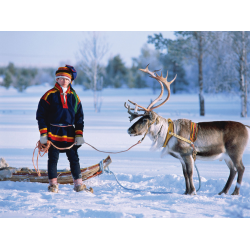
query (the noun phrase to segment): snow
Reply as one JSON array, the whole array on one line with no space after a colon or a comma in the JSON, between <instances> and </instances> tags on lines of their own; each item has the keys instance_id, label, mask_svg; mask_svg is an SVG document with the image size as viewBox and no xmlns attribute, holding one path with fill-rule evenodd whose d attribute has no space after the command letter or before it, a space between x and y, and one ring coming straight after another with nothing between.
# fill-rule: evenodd
<instances>
[{"instance_id":1,"label":"snow","mask_svg":"<svg viewBox=\"0 0 250 250\"><path fill-rule=\"evenodd\" d=\"M110 154L112 161L110 168L116 175L121 184L128 188L145 190L145 192L139 192L127 191L118 185L113 175L105 174L89 180L85 184L94 189L94 194L85 192L75 193L72 185L59 185L59 194L54 194L47 191L48 184L4 181L0 181L0 218L6 218L163 218L217 218L250 217L250 145L248 145L243 158L243 162L246 168L239 196L223 195L218 195L226 183L229 174L229 170L225 163L220 161L196 162L201 176L201 188L195 197L183 195L185 185L180 162L172 157L160 158L160 151L154 152L150 151L151 142L147 136L143 143L122 154ZM143 137L131 137L127 134L127 130L130 125L127 112L123 105L129 99L145 107L155 96L150 89L104 89L103 94L103 105L100 113L95 113L93 106L93 96L91 91L83 91L79 85L75 87L83 105L85 119L84 140L90 144L101 150L115 152L127 149ZM29 87L24 93L19 93L13 88L6 89L0 86L0 158L3 157L10 166L18 168L25 167L34 168L31 161L34 148L39 138L39 133L35 116L38 102L40 98L50 87L46 85ZM206 116L199 117L198 95L172 95L169 102L157 110L161 116L173 119L188 118L194 121L233 120L250 126L250 118L240 118L240 99L234 96L219 96L205 95ZM98 152L85 144L79 150L81 167L86 167L94 164L105 158L108 154ZM60 154L58 169L64 169L69 167L68 161L65 154ZM47 155L39 159L39 169L46 169ZM200 185L195 171L194 180L196 188ZM172 192L169 194L153 194L149 191L160 192ZM235 179L229 193L232 193L236 183Z\"/></svg>"}]
</instances>

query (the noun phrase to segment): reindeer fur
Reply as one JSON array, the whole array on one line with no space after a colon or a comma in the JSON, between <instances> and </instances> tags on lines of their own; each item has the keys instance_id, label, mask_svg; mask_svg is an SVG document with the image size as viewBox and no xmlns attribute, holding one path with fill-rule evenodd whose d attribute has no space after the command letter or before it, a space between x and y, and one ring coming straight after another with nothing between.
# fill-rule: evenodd
<instances>
[{"instance_id":1,"label":"reindeer fur","mask_svg":"<svg viewBox=\"0 0 250 250\"><path fill-rule=\"evenodd\" d=\"M227 121L216 121L214 122L204 122L198 123L198 132L197 139L194 144L197 151L197 160L224 160L229 168L230 174L225 186L219 194L223 193L227 194L231 186L237 172L238 174L237 183L233 195L238 195L239 193L245 167L242 162L242 157L249 138L249 128L239 122ZM148 136L153 142L150 150L155 150L159 149L163 146L168 130L168 123L166 119L158 115L155 112L151 111L136 122L128 129L128 133L133 136L143 135L148 130ZM186 187L185 194L196 195L196 191L193 182L194 161L192 157L193 149L191 145L172 136L167 145L161 152L161 157L169 154L178 159L179 159L182 165ZM190 139L190 120L186 119L173 120L174 126L174 132L179 135L187 139Z\"/></svg>"}]
</instances>

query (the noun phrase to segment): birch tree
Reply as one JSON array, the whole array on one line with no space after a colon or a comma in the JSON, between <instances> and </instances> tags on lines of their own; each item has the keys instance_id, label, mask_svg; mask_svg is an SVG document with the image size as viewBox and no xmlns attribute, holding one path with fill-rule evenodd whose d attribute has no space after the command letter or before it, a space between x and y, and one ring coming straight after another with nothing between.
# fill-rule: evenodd
<instances>
[{"instance_id":1,"label":"birch tree","mask_svg":"<svg viewBox=\"0 0 250 250\"><path fill-rule=\"evenodd\" d=\"M183 61L190 63L192 58L195 58L197 60L198 68L198 75L199 95L200 115L203 116L205 115L205 108L204 91L203 68L203 62L204 56L208 51L213 40L213 32L189 31L178 31L174 33L178 38L175 40L167 39L163 39L161 35L155 35L154 39L151 37L149 37L149 42L154 43L156 48L161 46L165 44L166 50L167 48L167 53L174 64L174 71L177 72L178 68L181 69Z\"/></svg>"},{"instance_id":2,"label":"birch tree","mask_svg":"<svg viewBox=\"0 0 250 250\"><path fill-rule=\"evenodd\" d=\"M238 81L240 89L241 105L241 117L247 117L247 84L248 66L247 59L247 55L250 49L249 46L249 34L250 32L240 31L236 31L238 32L231 32L229 33L230 37L232 40L232 47L236 64L236 68L238 73Z\"/></svg>"},{"instance_id":3,"label":"birch tree","mask_svg":"<svg viewBox=\"0 0 250 250\"><path fill-rule=\"evenodd\" d=\"M247 117L247 99L248 87L247 89L249 74L249 69L247 60L247 56L250 51L250 47L249 38L250 32L240 31L236 32L213 32L213 40L209 50L209 53L206 57L207 70L206 75L206 79L207 91L215 93L222 92L227 93L231 92L231 93L239 95L240 93L241 103L241 117Z\"/></svg>"},{"instance_id":4,"label":"birch tree","mask_svg":"<svg viewBox=\"0 0 250 250\"><path fill-rule=\"evenodd\" d=\"M201 73L203 74L205 71L205 86L207 91L213 93L227 93L240 94L241 102L241 116L246 118L247 114L247 99L248 87L247 89L249 74L247 56L250 52L249 35L250 32L240 31L235 32L209 32L203 37L206 37L206 47L204 51L206 50L206 63L205 68L202 63L202 73L199 69L199 82L201 78ZM199 59L199 65L201 60ZM199 67L200 70L200 64Z\"/></svg>"},{"instance_id":5,"label":"birch tree","mask_svg":"<svg viewBox=\"0 0 250 250\"><path fill-rule=\"evenodd\" d=\"M190 31L180 31L174 33L176 34L178 39L183 38L181 39L185 39L185 43L183 43L185 50L186 55L191 57L196 58L196 59L198 63L198 74L199 96L200 116L204 116L205 114L205 109L204 88L203 67L204 61L204 57L210 50L214 40L214 32L196 31L188 32Z\"/></svg>"},{"instance_id":6,"label":"birch tree","mask_svg":"<svg viewBox=\"0 0 250 250\"><path fill-rule=\"evenodd\" d=\"M94 103L94 108L95 112L100 112L101 105L102 101L101 93L103 85L102 74L104 74L104 67L102 63L102 59L109 50L109 46L105 39L100 32L86 32L85 37L81 45L80 50L80 67L86 76L88 80L89 84L89 88L93 91Z\"/></svg>"},{"instance_id":7,"label":"birch tree","mask_svg":"<svg viewBox=\"0 0 250 250\"><path fill-rule=\"evenodd\" d=\"M236 86L235 82L237 81L237 72L235 68L235 60L232 56L232 46L230 40L228 36L228 32L216 31L218 32L214 32L214 40L209 53L206 58L206 62L207 66L205 70L206 72L206 90L211 93L236 93L235 85Z\"/></svg>"}]
</instances>

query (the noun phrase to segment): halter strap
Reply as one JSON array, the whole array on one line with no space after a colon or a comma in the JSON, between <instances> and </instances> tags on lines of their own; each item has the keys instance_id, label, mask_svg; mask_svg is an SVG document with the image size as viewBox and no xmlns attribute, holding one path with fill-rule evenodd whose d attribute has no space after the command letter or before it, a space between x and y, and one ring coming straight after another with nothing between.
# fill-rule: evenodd
<instances>
[{"instance_id":1,"label":"halter strap","mask_svg":"<svg viewBox=\"0 0 250 250\"><path fill-rule=\"evenodd\" d=\"M169 140L173 135L172 133L174 133L174 125L172 120L170 119L168 119L168 130L165 141L163 145L163 147L167 147L166 146Z\"/></svg>"}]
</instances>

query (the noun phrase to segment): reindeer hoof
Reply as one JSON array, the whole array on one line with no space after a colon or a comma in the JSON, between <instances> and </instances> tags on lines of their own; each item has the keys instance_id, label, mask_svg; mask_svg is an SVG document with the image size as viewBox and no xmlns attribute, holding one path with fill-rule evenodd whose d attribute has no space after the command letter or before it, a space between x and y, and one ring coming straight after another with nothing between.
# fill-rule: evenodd
<instances>
[{"instance_id":1,"label":"reindeer hoof","mask_svg":"<svg viewBox=\"0 0 250 250\"><path fill-rule=\"evenodd\" d=\"M225 194L225 195L229 192L227 191L222 190L220 193L217 194L220 195Z\"/></svg>"},{"instance_id":2,"label":"reindeer hoof","mask_svg":"<svg viewBox=\"0 0 250 250\"><path fill-rule=\"evenodd\" d=\"M239 195L239 191L235 191L230 195Z\"/></svg>"},{"instance_id":3,"label":"reindeer hoof","mask_svg":"<svg viewBox=\"0 0 250 250\"><path fill-rule=\"evenodd\" d=\"M197 195L196 191L195 191L190 194L191 195Z\"/></svg>"},{"instance_id":4,"label":"reindeer hoof","mask_svg":"<svg viewBox=\"0 0 250 250\"><path fill-rule=\"evenodd\" d=\"M196 191L195 190L193 191L189 190L191 191L186 191L182 194L185 195L196 195Z\"/></svg>"}]
</instances>

